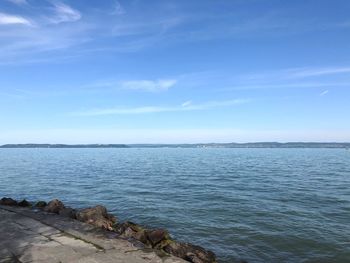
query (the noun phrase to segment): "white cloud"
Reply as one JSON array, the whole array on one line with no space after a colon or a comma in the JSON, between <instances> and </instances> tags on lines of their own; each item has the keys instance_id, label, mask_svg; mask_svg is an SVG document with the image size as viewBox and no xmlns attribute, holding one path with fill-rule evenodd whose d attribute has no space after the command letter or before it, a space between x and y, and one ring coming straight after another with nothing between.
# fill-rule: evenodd
<instances>
[{"instance_id":1,"label":"white cloud","mask_svg":"<svg viewBox=\"0 0 350 263\"><path fill-rule=\"evenodd\" d=\"M54 5L55 11L55 16L50 18L49 17L50 22L57 24L65 22L74 22L80 20L82 16L80 12L65 4L61 2L55 1L51 3Z\"/></svg>"},{"instance_id":2,"label":"white cloud","mask_svg":"<svg viewBox=\"0 0 350 263\"><path fill-rule=\"evenodd\" d=\"M329 67L327 68L313 68L297 69L294 73L293 71L291 76L298 77L311 77L316 76L329 75L345 73L350 73L350 67Z\"/></svg>"},{"instance_id":3,"label":"white cloud","mask_svg":"<svg viewBox=\"0 0 350 263\"><path fill-rule=\"evenodd\" d=\"M82 112L76 112L72 115L81 116L94 116L113 115L142 114L153 113L170 112L193 111L203 110L220 107L226 107L235 105L244 104L251 101L247 99L233 99L235 100L217 101L212 101L200 104L193 104L188 101L176 106L146 106L130 108L124 108L116 107L118 108L95 109Z\"/></svg>"},{"instance_id":4,"label":"white cloud","mask_svg":"<svg viewBox=\"0 0 350 263\"><path fill-rule=\"evenodd\" d=\"M14 4L19 5L23 5L28 4L27 1L28 0L6 0Z\"/></svg>"},{"instance_id":5,"label":"white cloud","mask_svg":"<svg viewBox=\"0 0 350 263\"><path fill-rule=\"evenodd\" d=\"M321 91L320 96L323 96L329 93L329 90L326 90L322 92Z\"/></svg>"},{"instance_id":6,"label":"white cloud","mask_svg":"<svg viewBox=\"0 0 350 263\"><path fill-rule=\"evenodd\" d=\"M134 90L139 90L151 92L163 91L167 90L175 85L177 81L174 79L165 79L161 80L140 80L124 81L120 83L120 85L123 89Z\"/></svg>"},{"instance_id":7,"label":"white cloud","mask_svg":"<svg viewBox=\"0 0 350 263\"><path fill-rule=\"evenodd\" d=\"M192 104L192 100L191 102L190 100L185 102L180 106L185 107L190 106Z\"/></svg>"},{"instance_id":8,"label":"white cloud","mask_svg":"<svg viewBox=\"0 0 350 263\"><path fill-rule=\"evenodd\" d=\"M122 15L126 13L124 8L123 7L118 0L117 2L116 0L112 14L118 15Z\"/></svg>"},{"instance_id":9,"label":"white cloud","mask_svg":"<svg viewBox=\"0 0 350 263\"><path fill-rule=\"evenodd\" d=\"M21 16L8 14L2 13L0 13L0 25L21 25L32 26L32 23L27 19Z\"/></svg>"},{"instance_id":10,"label":"white cloud","mask_svg":"<svg viewBox=\"0 0 350 263\"><path fill-rule=\"evenodd\" d=\"M290 68L278 70L274 70L257 73L247 74L239 76L240 80L245 83L251 82L261 84L274 82L279 81L286 81L310 78L327 76L331 75L342 74L350 73L350 67L307 67L303 68ZM286 84L284 83L277 83L280 84Z\"/></svg>"},{"instance_id":11,"label":"white cloud","mask_svg":"<svg viewBox=\"0 0 350 263\"><path fill-rule=\"evenodd\" d=\"M233 85L229 87L220 89L221 91L240 90L245 90L266 89L286 89L293 88L297 89L306 88L315 88L342 87L346 87L350 86L350 83L338 83L332 82L328 83L312 82L299 82L295 83L289 83L273 84L275 83L269 84L264 84L266 83L261 84L257 83L250 85Z\"/></svg>"}]
</instances>

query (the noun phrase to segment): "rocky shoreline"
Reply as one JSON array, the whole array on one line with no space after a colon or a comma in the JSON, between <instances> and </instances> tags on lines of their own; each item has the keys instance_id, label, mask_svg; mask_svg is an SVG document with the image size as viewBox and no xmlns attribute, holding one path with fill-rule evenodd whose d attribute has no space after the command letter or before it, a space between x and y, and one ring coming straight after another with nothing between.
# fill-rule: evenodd
<instances>
[{"instance_id":1,"label":"rocky shoreline","mask_svg":"<svg viewBox=\"0 0 350 263\"><path fill-rule=\"evenodd\" d=\"M26 200L18 201L5 197L0 200L0 205L22 207L26 207L49 213L57 214L65 218L68 218L90 224L98 228L101 228L116 234L116 236L137 242L139 246L146 248L157 250L161 252L166 253L193 263L217 263L216 257L214 253L199 246L188 243L180 242L173 239L171 237L167 230L163 229L148 229L129 221L123 222L118 222L117 218L113 215L108 213L107 209L103 206L99 205L78 210L64 205L60 200L56 199L49 201L51 202L40 201L33 203Z\"/></svg>"}]
</instances>

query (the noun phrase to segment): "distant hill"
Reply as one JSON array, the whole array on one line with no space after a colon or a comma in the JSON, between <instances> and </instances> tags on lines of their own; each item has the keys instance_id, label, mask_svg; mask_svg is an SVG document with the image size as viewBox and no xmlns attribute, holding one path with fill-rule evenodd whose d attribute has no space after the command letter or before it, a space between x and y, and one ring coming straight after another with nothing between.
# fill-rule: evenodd
<instances>
[{"instance_id":1,"label":"distant hill","mask_svg":"<svg viewBox=\"0 0 350 263\"><path fill-rule=\"evenodd\" d=\"M214 143L192 144L77 144L73 145L63 144L8 144L0 146L0 148L345 148L350 149L350 143L331 143L327 142L323 143L317 142L290 142L286 143L270 142L255 142L253 143Z\"/></svg>"},{"instance_id":2,"label":"distant hill","mask_svg":"<svg viewBox=\"0 0 350 263\"><path fill-rule=\"evenodd\" d=\"M290 142L286 143L270 142L257 142L255 143L236 143L212 144L202 145L205 147L215 147L236 148L348 148L350 147L350 143L332 143L300 142Z\"/></svg>"},{"instance_id":3,"label":"distant hill","mask_svg":"<svg viewBox=\"0 0 350 263\"><path fill-rule=\"evenodd\" d=\"M286 143L270 142L254 142L252 143L214 143L192 144L133 144L129 145L130 147L149 148L158 148L162 147L171 148L350 148L350 143L332 143L324 142L326 143L314 142L290 142Z\"/></svg>"},{"instance_id":4,"label":"distant hill","mask_svg":"<svg viewBox=\"0 0 350 263\"><path fill-rule=\"evenodd\" d=\"M0 147L1 148L128 148L128 146L124 144L78 144L74 145L62 144L6 144L1 146Z\"/></svg>"}]
</instances>

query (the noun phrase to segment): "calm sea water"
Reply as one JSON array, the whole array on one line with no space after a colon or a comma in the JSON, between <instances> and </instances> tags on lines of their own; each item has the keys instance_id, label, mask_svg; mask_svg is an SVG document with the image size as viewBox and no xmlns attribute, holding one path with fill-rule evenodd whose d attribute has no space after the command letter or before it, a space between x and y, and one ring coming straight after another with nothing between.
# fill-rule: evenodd
<instances>
[{"instance_id":1,"label":"calm sea water","mask_svg":"<svg viewBox=\"0 0 350 263\"><path fill-rule=\"evenodd\" d=\"M252 262L350 262L350 151L329 149L0 149L0 196L10 196L18 199L24 197L33 200L59 198L72 207L82 207L102 203L122 220L131 220L146 226L167 228L176 239L195 243L212 250L217 254L220 262L238 262L242 259Z\"/></svg>"}]
</instances>

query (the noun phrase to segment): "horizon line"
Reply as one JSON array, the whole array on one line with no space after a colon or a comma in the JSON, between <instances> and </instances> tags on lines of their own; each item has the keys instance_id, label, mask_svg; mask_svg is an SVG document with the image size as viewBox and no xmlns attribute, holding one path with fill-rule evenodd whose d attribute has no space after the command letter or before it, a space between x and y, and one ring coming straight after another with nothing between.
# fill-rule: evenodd
<instances>
[{"instance_id":1,"label":"horizon line","mask_svg":"<svg viewBox=\"0 0 350 263\"><path fill-rule=\"evenodd\" d=\"M84 147L89 148L89 146L100 147L100 148L117 146L121 147L136 146L182 146L180 145L187 146L216 146L214 145L222 146L235 145L239 146L252 145L259 145L259 144L267 146L272 145L291 145L295 144L304 145L333 145L350 147L350 142L343 141L343 142L326 141L322 142L318 141L290 141L286 142L274 141L252 141L250 142L212 142L204 143L206 142L198 143L79 143L75 144L57 143L11 143L1 144L0 148L18 148L25 147L27 148L31 146L34 147L46 146L48 147L52 146L65 147Z\"/></svg>"}]
</instances>

